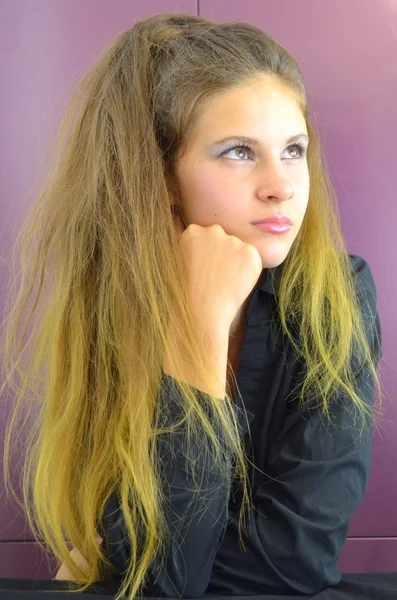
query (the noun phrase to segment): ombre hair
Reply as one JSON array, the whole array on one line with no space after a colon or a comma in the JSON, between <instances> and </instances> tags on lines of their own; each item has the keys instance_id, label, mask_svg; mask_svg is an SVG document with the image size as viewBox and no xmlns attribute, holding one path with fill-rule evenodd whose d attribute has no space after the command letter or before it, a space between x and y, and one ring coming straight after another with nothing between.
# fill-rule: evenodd
<instances>
[{"instance_id":1,"label":"ombre hair","mask_svg":"<svg viewBox=\"0 0 397 600\"><path fill-rule=\"evenodd\" d=\"M174 161L180 156L204 108L219 94L268 74L291 89L306 121L310 141L307 157L310 180L310 196L302 226L283 265L277 305L283 330L308 368L299 395L300 406L313 397L331 422L333 398L342 393L350 400L346 408L357 416L358 436L373 422L374 410L356 392L352 356L371 373L380 391L380 384L352 274L350 261L341 232L336 199L325 167L319 139L308 117L308 103L302 72L292 54L261 30L245 22L222 23L188 14L156 14L137 22L113 41L76 86L58 132L52 155L37 198L17 237L14 248L22 244L17 272L12 279L2 347L5 383L11 386L16 401L5 440L5 482L9 482L9 452L19 414L31 411L28 442L23 468L23 503L33 533L74 575L73 591L82 592L99 579L111 578L112 565L96 542L97 526L109 497L117 490L131 548L131 561L115 600L125 595L131 599L141 593L149 566L156 555L164 555L167 533L156 451L156 437L162 432L158 399L165 351L173 368L179 359L168 346L167 333L171 315L177 313L179 326L198 371L210 389L215 374L190 309L170 200ZM188 383L175 381L181 395L182 419L190 448L198 437L204 452L210 452L220 476L226 476L233 456L233 477L239 478L243 491L240 525L252 503L245 450L228 392L224 400L208 395L211 417ZM69 544L77 548L88 561L87 575L71 560ZM222 427L225 448L215 433ZM189 468L197 476L193 459ZM292 330L299 332L299 345ZM138 530L145 533L138 541Z\"/></svg>"}]
</instances>

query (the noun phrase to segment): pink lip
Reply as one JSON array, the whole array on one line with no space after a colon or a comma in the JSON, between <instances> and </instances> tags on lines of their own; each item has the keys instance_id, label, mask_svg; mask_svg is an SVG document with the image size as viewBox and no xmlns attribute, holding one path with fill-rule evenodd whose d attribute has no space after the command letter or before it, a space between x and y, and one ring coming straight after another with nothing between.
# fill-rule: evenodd
<instances>
[{"instance_id":1,"label":"pink lip","mask_svg":"<svg viewBox=\"0 0 397 600\"><path fill-rule=\"evenodd\" d=\"M288 224L281 225L277 223L273 222L264 222L266 223L261 222L263 223L258 223L254 225L257 228L265 232L271 233L274 234L280 234L285 233L290 231L292 226Z\"/></svg>"},{"instance_id":2,"label":"pink lip","mask_svg":"<svg viewBox=\"0 0 397 600\"><path fill-rule=\"evenodd\" d=\"M266 224L272 223L276 224L280 227L291 226L292 222L290 218L284 215L274 215L267 218L253 222L252 223L253 225Z\"/></svg>"}]
</instances>

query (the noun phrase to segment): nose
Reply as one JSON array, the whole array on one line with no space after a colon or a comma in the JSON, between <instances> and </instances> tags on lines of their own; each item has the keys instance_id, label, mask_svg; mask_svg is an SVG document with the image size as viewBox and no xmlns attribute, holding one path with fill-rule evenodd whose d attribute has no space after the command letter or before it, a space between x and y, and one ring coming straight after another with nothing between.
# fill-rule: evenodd
<instances>
[{"instance_id":1,"label":"nose","mask_svg":"<svg viewBox=\"0 0 397 600\"><path fill-rule=\"evenodd\" d=\"M267 166L264 173L262 171L258 185L258 197L262 200L277 200L281 202L290 199L294 193L294 189L291 180L281 164L273 164Z\"/></svg>"}]
</instances>

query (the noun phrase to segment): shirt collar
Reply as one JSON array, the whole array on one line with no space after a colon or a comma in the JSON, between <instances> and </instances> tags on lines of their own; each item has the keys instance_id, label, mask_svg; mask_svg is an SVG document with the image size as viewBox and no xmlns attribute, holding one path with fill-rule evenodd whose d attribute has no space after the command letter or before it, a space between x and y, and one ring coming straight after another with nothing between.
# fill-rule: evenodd
<instances>
[{"instance_id":1,"label":"shirt collar","mask_svg":"<svg viewBox=\"0 0 397 600\"><path fill-rule=\"evenodd\" d=\"M260 282L257 289L270 293L276 297L278 297L280 281L282 272L282 268L283 262L279 266L272 268L267 268L263 269L261 276Z\"/></svg>"}]
</instances>

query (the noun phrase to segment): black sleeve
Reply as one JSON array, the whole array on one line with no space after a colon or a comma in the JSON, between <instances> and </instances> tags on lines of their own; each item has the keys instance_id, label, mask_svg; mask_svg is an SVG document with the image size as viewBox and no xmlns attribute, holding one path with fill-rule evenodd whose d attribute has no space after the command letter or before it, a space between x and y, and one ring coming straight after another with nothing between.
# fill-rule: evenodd
<instances>
[{"instance_id":1,"label":"black sleeve","mask_svg":"<svg viewBox=\"0 0 397 600\"><path fill-rule=\"evenodd\" d=\"M203 461L198 448L193 449L195 459L202 462L203 481L200 472L197 478L200 484L199 492L193 490L193 480L185 464L185 436L182 429L175 432L158 436L158 443L162 481L167 500L166 518L171 528L171 541L167 547L166 562L162 566L156 559L149 569L148 576L142 595L146 597L169 597L194 598L202 595L207 588L217 550L221 542L228 518L228 504L230 492L230 476L227 481L217 476L208 461L208 455ZM105 550L115 568L116 579L121 579L130 559L130 548L123 529L121 510L117 496L114 493L107 505L102 523L98 530L102 537ZM177 389L173 384L175 379L163 373L159 402L171 398L169 415L172 420L178 415ZM241 437L249 427L245 423L241 406L234 407L241 429ZM207 395L195 388L192 388L203 401Z\"/></svg>"},{"instance_id":2,"label":"black sleeve","mask_svg":"<svg viewBox=\"0 0 397 600\"><path fill-rule=\"evenodd\" d=\"M370 471L372 426L360 437L359 422L354 423L352 409L346 409L347 399L341 395L334 404L332 414L334 424L329 426L321 409L308 410L293 408L289 409L281 431L272 448L266 473L278 481L264 476L254 495L257 545L260 549L260 561L263 568L261 580L267 593L297 593L311 595L340 581L341 576L336 563L340 555L347 536L349 521L361 503L367 484ZM362 305L373 355L377 363L382 355L380 322L376 307L376 290L368 264L359 257L355 257L357 269L357 285L358 297L369 299L370 311ZM358 394L368 405L373 406L374 383L366 368L356 369L355 389Z\"/></svg>"}]
</instances>

